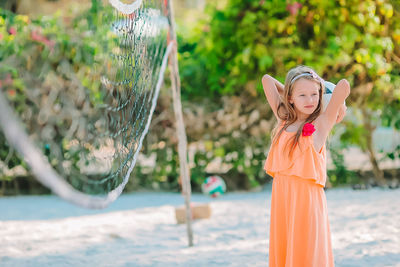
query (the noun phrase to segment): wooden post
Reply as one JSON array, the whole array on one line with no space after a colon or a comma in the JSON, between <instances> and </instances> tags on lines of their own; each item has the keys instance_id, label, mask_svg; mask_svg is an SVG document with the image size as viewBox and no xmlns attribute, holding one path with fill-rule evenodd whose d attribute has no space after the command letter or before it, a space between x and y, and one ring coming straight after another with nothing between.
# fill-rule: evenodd
<instances>
[{"instance_id":1,"label":"wooden post","mask_svg":"<svg viewBox=\"0 0 400 267\"><path fill-rule=\"evenodd\" d=\"M175 26L173 8L172 0L168 0L167 8L169 13L170 27L170 41L175 43L169 57L169 63L171 80L171 84L173 100L173 104L176 121L176 127L178 139L178 148L179 158L180 174L185 202L186 214L186 219L188 239L189 247L193 246L192 217L192 212L190 202L191 193L190 174L187 159L187 138L184 125L181 102L180 78L179 73L177 53L177 43L175 31Z\"/></svg>"}]
</instances>

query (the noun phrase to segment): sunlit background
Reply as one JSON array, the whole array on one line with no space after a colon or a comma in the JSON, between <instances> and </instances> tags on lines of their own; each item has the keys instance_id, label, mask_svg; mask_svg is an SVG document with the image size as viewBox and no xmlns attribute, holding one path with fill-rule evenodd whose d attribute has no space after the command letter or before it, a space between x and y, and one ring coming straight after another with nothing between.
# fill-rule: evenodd
<instances>
[{"instance_id":1,"label":"sunlit background","mask_svg":"<svg viewBox=\"0 0 400 267\"><path fill-rule=\"evenodd\" d=\"M24 161L7 142L4 134L0 136L0 266L100 266L265 266L267 262L271 178L262 169L270 144L271 133L276 121L261 88L261 77L267 73L284 82L287 70L299 64L311 66L323 79L336 83L344 77L351 83L351 93L347 101L347 114L342 123L335 126L328 142L328 169L327 194L336 266L400 266L400 201L400 2L395 0L370 0L288 1L278 0L242 1L174 0L174 4L183 113L188 141L188 157L194 201L211 204L213 213L211 218L194 223L195 246L191 249L186 248L185 227L176 223L172 209L182 204L174 113L168 74L165 79L149 129L135 167L121 197L105 211L88 211L63 202L35 179ZM64 137L73 136L82 142L100 142L95 133L108 122L100 123L101 70L108 67L104 54L106 43L117 35L118 22L109 27L105 11L109 1L91 0L0 0L0 87L33 139L53 141L43 143L40 147L54 168L73 176L71 165L75 164L88 173L96 173L113 168L112 161L107 161L107 149L112 150L106 143L96 153L97 163L86 163L81 155L94 148L89 145L74 146L74 141ZM227 194L215 199L200 194L202 184L209 175L218 175L226 182ZM155 32L141 23L142 34L155 37ZM74 115L85 112L87 121L74 121ZM61 118L68 118L71 124L63 124Z\"/></svg>"}]
</instances>

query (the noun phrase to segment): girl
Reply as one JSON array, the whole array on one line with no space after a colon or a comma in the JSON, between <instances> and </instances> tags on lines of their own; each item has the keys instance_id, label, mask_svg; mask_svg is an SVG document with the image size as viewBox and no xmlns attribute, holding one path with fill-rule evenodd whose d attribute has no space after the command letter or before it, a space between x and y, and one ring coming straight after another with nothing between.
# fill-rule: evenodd
<instances>
[{"instance_id":1,"label":"girl","mask_svg":"<svg viewBox=\"0 0 400 267\"><path fill-rule=\"evenodd\" d=\"M287 75L284 87L280 82L268 75L263 76L262 81L264 92L274 114L278 121L278 125L273 131L271 145L264 168L267 173L273 177L271 204L269 250L269 267L292 267L296 266L317 267L329 267L334 266L326 199L324 189L326 178L326 153L325 142L332 127L343 119L346 107L343 103L350 93L349 83L343 79L336 86L326 110L323 106L322 97L324 90L324 82L311 68L304 66L299 66L290 70Z\"/></svg>"}]
</instances>

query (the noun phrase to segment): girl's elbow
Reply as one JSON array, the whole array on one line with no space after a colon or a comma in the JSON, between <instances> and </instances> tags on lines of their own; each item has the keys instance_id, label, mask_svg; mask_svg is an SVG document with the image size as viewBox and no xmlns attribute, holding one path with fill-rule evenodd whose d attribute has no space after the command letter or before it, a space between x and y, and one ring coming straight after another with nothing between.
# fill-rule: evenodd
<instances>
[{"instance_id":1,"label":"girl's elbow","mask_svg":"<svg viewBox=\"0 0 400 267\"><path fill-rule=\"evenodd\" d=\"M262 81L265 81L269 79L270 77L270 75L266 74L264 76L263 74Z\"/></svg>"},{"instance_id":2,"label":"girl's elbow","mask_svg":"<svg viewBox=\"0 0 400 267\"><path fill-rule=\"evenodd\" d=\"M265 74L262 78L262 83L264 91L269 90L270 86L271 88L271 83L273 83L272 79L270 78L272 77L267 74Z\"/></svg>"}]
</instances>

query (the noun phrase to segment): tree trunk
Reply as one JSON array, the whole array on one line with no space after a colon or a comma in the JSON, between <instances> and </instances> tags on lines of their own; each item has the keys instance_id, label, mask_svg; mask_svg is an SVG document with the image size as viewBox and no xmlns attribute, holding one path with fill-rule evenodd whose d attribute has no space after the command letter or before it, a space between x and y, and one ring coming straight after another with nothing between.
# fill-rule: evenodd
<instances>
[{"instance_id":1,"label":"tree trunk","mask_svg":"<svg viewBox=\"0 0 400 267\"><path fill-rule=\"evenodd\" d=\"M371 121L371 117L366 108L362 106L361 110L363 115L364 128L365 126L366 132L366 136L365 134L366 142L366 147L371 165L372 165L372 171L373 171L376 183L380 186L386 186L386 182L384 178L384 174L382 170L380 169L379 164L376 157L373 145L373 140L372 135L374 131L376 128L376 126L373 126Z\"/></svg>"},{"instance_id":2,"label":"tree trunk","mask_svg":"<svg viewBox=\"0 0 400 267\"><path fill-rule=\"evenodd\" d=\"M16 195L19 195L20 193L19 185L17 177L14 177L13 180L14 186L14 190Z\"/></svg>"},{"instance_id":3,"label":"tree trunk","mask_svg":"<svg viewBox=\"0 0 400 267\"><path fill-rule=\"evenodd\" d=\"M14 13L16 13L18 8L19 2L19 0L0 0L0 7L7 10L12 11Z\"/></svg>"},{"instance_id":4,"label":"tree trunk","mask_svg":"<svg viewBox=\"0 0 400 267\"><path fill-rule=\"evenodd\" d=\"M1 188L0 195L3 196L5 195L6 186L6 182L4 178L2 179L1 180Z\"/></svg>"},{"instance_id":5,"label":"tree trunk","mask_svg":"<svg viewBox=\"0 0 400 267\"><path fill-rule=\"evenodd\" d=\"M372 134L369 132L368 131L367 138L367 144L368 154L370 161L372 165L373 171L375 178L375 180L379 186L385 186L386 184L386 182L384 178L384 174L382 170L380 168L376 158L374 150L372 144Z\"/></svg>"}]
</instances>

